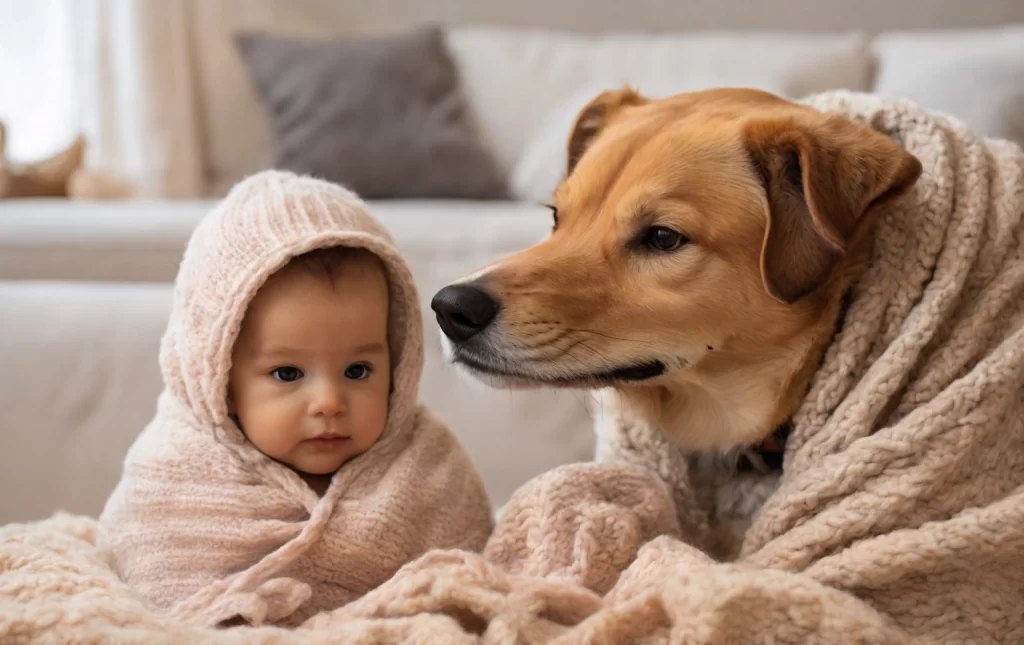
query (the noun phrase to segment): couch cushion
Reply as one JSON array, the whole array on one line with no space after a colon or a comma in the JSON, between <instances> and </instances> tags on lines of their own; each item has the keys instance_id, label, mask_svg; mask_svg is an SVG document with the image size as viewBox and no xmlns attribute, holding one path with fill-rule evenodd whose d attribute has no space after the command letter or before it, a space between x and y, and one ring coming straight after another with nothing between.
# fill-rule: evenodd
<instances>
[{"instance_id":1,"label":"couch cushion","mask_svg":"<svg viewBox=\"0 0 1024 645\"><path fill-rule=\"evenodd\" d=\"M525 147L551 113L579 92L595 87L618 88L628 84L654 96L718 86L746 86L766 89L791 97L832 88L868 90L872 67L866 36L855 33L716 32L663 34L608 34L596 35L536 29L524 30L477 27L451 29L448 42L461 70L463 84L485 137L502 168L511 172Z\"/></svg>"},{"instance_id":2,"label":"couch cushion","mask_svg":"<svg viewBox=\"0 0 1024 645\"><path fill-rule=\"evenodd\" d=\"M458 73L439 28L427 27L393 34L332 39L291 38L255 33L239 35L238 44L272 126L272 166L346 185L366 199L443 197L499 200L507 195L505 179L475 134L460 87Z\"/></svg>"},{"instance_id":3,"label":"couch cushion","mask_svg":"<svg viewBox=\"0 0 1024 645\"><path fill-rule=\"evenodd\" d=\"M1008 139L1024 145L1024 25L1012 25L1005 28L908 32L892 32L881 35L873 45L879 59L876 92L884 96L909 98L931 109L946 113L965 121L982 135Z\"/></svg>"}]
</instances>

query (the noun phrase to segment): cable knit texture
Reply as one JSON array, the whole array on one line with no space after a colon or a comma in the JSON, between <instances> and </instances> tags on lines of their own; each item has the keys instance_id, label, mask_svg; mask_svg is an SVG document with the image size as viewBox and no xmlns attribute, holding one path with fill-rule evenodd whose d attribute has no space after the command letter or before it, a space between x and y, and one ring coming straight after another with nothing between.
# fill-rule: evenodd
<instances>
[{"instance_id":1,"label":"cable knit texture","mask_svg":"<svg viewBox=\"0 0 1024 645\"><path fill-rule=\"evenodd\" d=\"M61 515L39 523L6 527L0 537L0 640L65 642L322 643L654 644L1024 643L1024 401L1024 152L1008 143L978 139L962 125L909 104L837 91L807 99L819 109L846 113L892 136L924 162L924 174L911 197L881 214L872 264L795 420L783 478L769 486L737 484L712 500L746 501L754 518L737 558L718 563L704 552L713 518L683 455L611 397L602 398L599 463L562 466L529 482L513 496L482 554L462 549L435 549L403 567L390 579L344 607L316 615L292 631L267 626L214 630L150 610L113 576L94 540L95 521Z\"/></svg>"},{"instance_id":2,"label":"cable knit texture","mask_svg":"<svg viewBox=\"0 0 1024 645\"><path fill-rule=\"evenodd\" d=\"M188 245L177 277L170 321L161 346L160 362L165 384L155 417L128 452L122 478L101 514L101 543L111 550L115 571L147 600L185 620L211 625L238 615L250 623L296 623L318 611L340 607L385 581L402 565L432 548L482 549L492 527L491 510L482 481L453 435L417 401L423 363L422 322L413 279L388 234L354 193L334 184L286 172L266 171L241 182L198 226ZM228 416L226 395L232 350L248 304L265 280L294 256L319 248L338 245L363 247L380 257L386 268L390 294L389 339L393 354L393 387L385 430L376 445L338 470L321 499L293 470L260 453Z\"/></svg>"}]
</instances>

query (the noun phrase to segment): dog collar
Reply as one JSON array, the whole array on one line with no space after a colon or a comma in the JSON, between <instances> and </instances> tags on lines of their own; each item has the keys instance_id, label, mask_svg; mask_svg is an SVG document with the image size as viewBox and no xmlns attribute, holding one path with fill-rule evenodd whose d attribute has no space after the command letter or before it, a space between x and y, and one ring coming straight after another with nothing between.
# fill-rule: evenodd
<instances>
[{"instance_id":1,"label":"dog collar","mask_svg":"<svg viewBox=\"0 0 1024 645\"><path fill-rule=\"evenodd\" d=\"M758 445L750 447L741 454L738 465L739 470L744 472L755 471L764 472L781 471L783 468L785 448L788 437L792 429L792 423L788 421L779 426L765 439Z\"/></svg>"}]
</instances>

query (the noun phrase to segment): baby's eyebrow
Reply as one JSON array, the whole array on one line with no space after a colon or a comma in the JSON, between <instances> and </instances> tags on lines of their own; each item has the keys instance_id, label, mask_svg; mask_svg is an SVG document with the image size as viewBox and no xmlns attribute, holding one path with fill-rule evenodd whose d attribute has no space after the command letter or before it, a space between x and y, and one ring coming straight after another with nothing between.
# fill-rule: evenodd
<instances>
[{"instance_id":1,"label":"baby's eyebrow","mask_svg":"<svg viewBox=\"0 0 1024 645\"><path fill-rule=\"evenodd\" d=\"M278 356L307 354L316 352L316 350L311 348L301 348L281 346L259 348L258 355L264 357L274 357ZM372 341L352 348L352 352L358 354L383 353L386 349L385 344L379 341Z\"/></svg>"}]
</instances>

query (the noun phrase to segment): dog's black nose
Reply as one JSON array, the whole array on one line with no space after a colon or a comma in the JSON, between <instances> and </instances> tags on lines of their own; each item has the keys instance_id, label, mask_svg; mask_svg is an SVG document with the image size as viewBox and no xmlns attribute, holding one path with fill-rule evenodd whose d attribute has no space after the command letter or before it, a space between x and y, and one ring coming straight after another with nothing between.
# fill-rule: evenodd
<instances>
[{"instance_id":1,"label":"dog's black nose","mask_svg":"<svg viewBox=\"0 0 1024 645\"><path fill-rule=\"evenodd\" d=\"M436 293L431 302L431 307L436 314L437 321L445 335L455 342L465 342L486 328L498 313L499 305L489 294L478 287L468 284L456 284L444 287Z\"/></svg>"}]
</instances>

